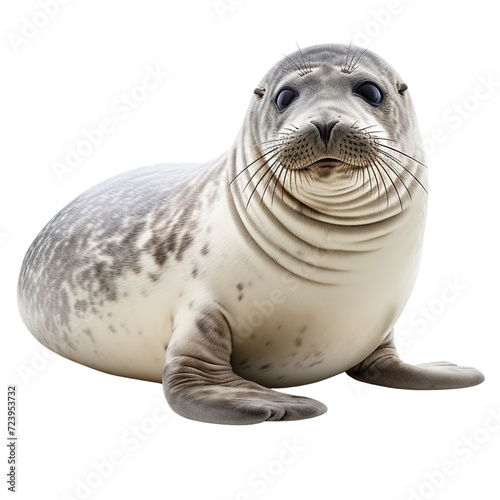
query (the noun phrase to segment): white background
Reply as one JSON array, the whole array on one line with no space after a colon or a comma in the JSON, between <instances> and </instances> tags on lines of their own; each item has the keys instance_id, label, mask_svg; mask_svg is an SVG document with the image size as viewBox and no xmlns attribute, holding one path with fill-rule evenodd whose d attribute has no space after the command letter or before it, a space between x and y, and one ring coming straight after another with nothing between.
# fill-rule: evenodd
<instances>
[{"instance_id":1,"label":"white background","mask_svg":"<svg viewBox=\"0 0 500 500\"><path fill-rule=\"evenodd\" d=\"M18 385L18 499L109 498L161 498L222 500L323 498L400 500L424 498L448 499L499 498L500 422L494 425L491 415L500 413L499 313L499 145L500 85L498 17L488 1L467 2L408 0L307 1L221 0L218 10L211 0L170 1L69 0L41 28L26 28L27 21L44 22L39 2L26 0L2 4L1 22L2 88L0 254L1 278L3 416L8 382ZM88 187L116 173L151 163L208 161L229 148L241 124L254 87L272 64L299 45L351 41L371 48L390 62L408 83L429 153L430 201L424 254L418 280L397 331L409 339L399 352L411 363L445 360L481 368L487 381L476 388L439 392L400 391L356 383L345 375L287 392L318 398L330 408L326 414L313 420L230 427L193 422L172 414L164 418L162 386L99 373L57 356L50 357L25 328L16 309L16 282L23 255L40 229L63 206ZM64 162L68 147L75 147L105 117L115 126L78 166L58 179L53 169L54 162ZM141 83L149 66L169 73L129 114L117 112L115 101ZM110 455L121 460L97 475L94 464L109 460ZM130 434L142 426L143 441L133 441ZM295 455L284 452L285 442L296 448ZM90 480L91 490L76 486ZM0 460L7 462L6 446Z\"/></svg>"}]
</instances>

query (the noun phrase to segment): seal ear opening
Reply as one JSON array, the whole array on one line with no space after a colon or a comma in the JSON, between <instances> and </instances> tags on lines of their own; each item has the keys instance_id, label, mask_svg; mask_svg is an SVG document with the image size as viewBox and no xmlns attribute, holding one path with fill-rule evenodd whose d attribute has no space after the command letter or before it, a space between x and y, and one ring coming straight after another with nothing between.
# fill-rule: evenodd
<instances>
[{"instance_id":1,"label":"seal ear opening","mask_svg":"<svg viewBox=\"0 0 500 500\"><path fill-rule=\"evenodd\" d=\"M408 87L405 83L397 83L397 89L400 95L404 95L405 91L409 88Z\"/></svg>"},{"instance_id":2,"label":"seal ear opening","mask_svg":"<svg viewBox=\"0 0 500 500\"><path fill-rule=\"evenodd\" d=\"M254 89L254 94L256 94L258 99L260 99L264 96L265 90L266 89L262 87L258 87Z\"/></svg>"}]
</instances>

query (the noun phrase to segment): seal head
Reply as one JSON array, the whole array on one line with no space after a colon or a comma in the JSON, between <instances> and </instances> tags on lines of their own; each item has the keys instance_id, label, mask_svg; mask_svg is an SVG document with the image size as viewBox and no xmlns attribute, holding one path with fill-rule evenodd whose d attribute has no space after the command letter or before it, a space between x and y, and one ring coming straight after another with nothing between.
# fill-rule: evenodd
<instances>
[{"instance_id":1,"label":"seal head","mask_svg":"<svg viewBox=\"0 0 500 500\"><path fill-rule=\"evenodd\" d=\"M253 188L260 181L266 189L261 189L261 195L269 190L273 196L280 196L296 209L307 207L330 216L349 217L357 222L370 223L396 214L408 205L413 190L426 188L426 179L424 150L409 92L401 91L405 85L399 75L380 57L369 51L338 45L320 45L286 56L267 73L257 87L245 121L246 143L250 139L264 162L258 161L259 169L255 174ZM345 212L355 204L357 209Z\"/></svg>"}]
</instances>

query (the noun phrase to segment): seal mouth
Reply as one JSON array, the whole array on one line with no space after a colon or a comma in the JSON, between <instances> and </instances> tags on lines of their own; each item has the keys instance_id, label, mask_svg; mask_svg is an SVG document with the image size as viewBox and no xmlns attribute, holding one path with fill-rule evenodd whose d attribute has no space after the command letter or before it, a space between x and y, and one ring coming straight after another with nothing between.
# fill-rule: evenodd
<instances>
[{"instance_id":1,"label":"seal mouth","mask_svg":"<svg viewBox=\"0 0 500 500\"><path fill-rule=\"evenodd\" d=\"M335 158L329 157L325 158L323 158L312 163L306 166L305 168L318 167L316 168L327 169L333 169L333 168L345 165L345 163Z\"/></svg>"},{"instance_id":2,"label":"seal mouth","mask_svg":"<svg viewBox=\"0 0 500 500\"><path fill-rule=\"evenodd\" d=\"M310 165L313 165L319 167L329 167L331 168L345 164L343 162L337 159L328 157L329 158L324 158L315 162Z\"/></svg>"}]
</instances>

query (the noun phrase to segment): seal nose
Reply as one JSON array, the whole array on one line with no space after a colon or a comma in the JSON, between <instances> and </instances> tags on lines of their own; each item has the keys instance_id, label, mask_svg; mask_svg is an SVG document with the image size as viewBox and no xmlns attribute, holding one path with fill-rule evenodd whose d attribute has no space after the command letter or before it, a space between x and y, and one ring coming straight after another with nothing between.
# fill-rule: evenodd
<instances>
[{"instance_id":1,"label":"seal nose","mask_svg":"<svg viewBox=\"0 0 500 500\"><path fill-rule=\"evenodd\" d=\"M325 145L327 145L333 128L339 121L338 120L327 122L329 123L323 123L312 119L311 123L316 126L319 132L319 134Z\"/></svg>"}]
</instances>

